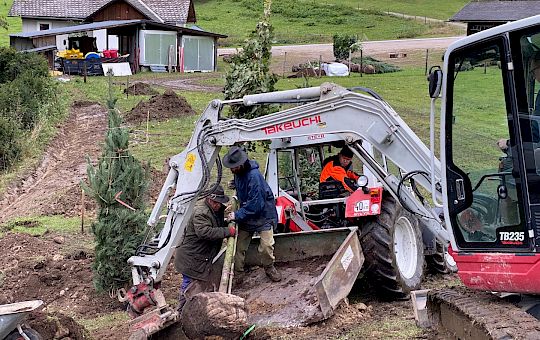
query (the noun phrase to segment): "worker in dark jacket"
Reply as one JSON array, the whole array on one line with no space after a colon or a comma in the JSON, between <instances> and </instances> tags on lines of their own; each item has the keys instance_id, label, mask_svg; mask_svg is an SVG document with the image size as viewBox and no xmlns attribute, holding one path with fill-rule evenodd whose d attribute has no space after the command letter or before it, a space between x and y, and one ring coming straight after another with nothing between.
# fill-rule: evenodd
<instances>
[{"instance_id":1,"label":"worker in dark jacket","mask_svg":"<svg viewBox=\"0 0 540 340\"><path fill-rule=\"evenodd\" d=\"M352 160L353 154L349 147L344 146L338 154L327 158L323 162L323 168L320 177L320 183L333 182L337 182L341 193L353 193L358 187L357 182L359 175L352 171Z\"/></svg>"},{"instance_id":2,"label":"worker in dark jacket","mask_svg":"<svg viewBox=\"0 0 540 340\"><path fill-rule=\"evenodd\" d=\"M238 238L235 259L235 274L237 281L241 281L245 270L244 266L245 256L253 235L256 231L260 236L260 244L258 248L263 266L268 277L273 281L281 281L281 276L274 266L274 245L273 230L277 225L277 214L274 197L271 189L260 172L258 163L250 159L242 148L233 145L223 159L223 165L231 170L234 175L234 185L236 189L240 207L237 211L229 213L228 219L236 221L238 225Z\"/></svg>"},{"instance_id":3,"label":"worker in dark jacket","mask_svg":"<svg viewBox=\"0 0 540 340\"><path fill-rule=\"evenodd\" d=\"M223 239L232 236L236 235L236 230L233 226L228 227L224 221L225 203L229 202L229 197L224 194L224 189L219 185L214 193L209 196L198 201L190 218L186 226L183 240L176 250L175 263L176 270L182 274L183 278L179 301L179 310L180 312L187 300L201 292L215 290L208 281L211 272L212 260L218 253L221 248Z\"/></svg>"}]
</instances>

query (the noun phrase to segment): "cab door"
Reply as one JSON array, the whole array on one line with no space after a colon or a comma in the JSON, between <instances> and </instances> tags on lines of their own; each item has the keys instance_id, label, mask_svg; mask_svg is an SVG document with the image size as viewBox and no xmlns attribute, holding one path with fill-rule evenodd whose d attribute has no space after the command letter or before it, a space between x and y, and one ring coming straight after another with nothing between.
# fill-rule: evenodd
<instances>
[{"instance_id":1,"label":"cab door","mask_svg":"<svg viewBox=\"0 0 540 340\"><path fill-rule=\"evenodd\" d=\"M449 217L458 249L473 249L489 252L495 251L510 252L529 250L531 245L527 223L526 185L523 181L522 149L519 124L517 124L518 111L513 73L513 63L507 36L501 35L484 41L455 50L448 55L448 70L445 114L444 118L445 130L445 144L446 182Z\"/></svg>"}]
</instances>

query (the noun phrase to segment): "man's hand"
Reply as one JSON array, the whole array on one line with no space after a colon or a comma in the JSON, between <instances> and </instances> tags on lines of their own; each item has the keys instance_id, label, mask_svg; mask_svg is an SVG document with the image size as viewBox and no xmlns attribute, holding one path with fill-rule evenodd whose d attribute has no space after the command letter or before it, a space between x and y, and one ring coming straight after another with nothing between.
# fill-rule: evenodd
<instances>
[{"instance_id":1,"label":"man's hand","mask_svg":"<svg viewBox=\"0 0 540 340\"><path fill-rule=\"evenodd\" d=\"M227 216L227 220L230 221L234 221L235 219L235 213L233 212L229 212Z\"/></svg>"},{"instance_id":2,"label":"man's hand","mask_svg":"<svg viewBox=\"0 0 540 340\"><path fill-rule=\"evenodd\" d=\"M230 226L228 227L230 236L235 236L237 232L237 230L234 226Z\"/></svg>"},{"instance_id":3,"label":"man's hand","mask_svg":"<svg viewBox=\"0 0 540 340\"><path fill-rule=\"evenodd\" d=\"M503 138L503 139L498 140L497 145L499 147L501 151L506 151L508 148L508 139Z\"/></svg>"},{"instance_id":4,"label":"man's hand","mask_svg":"<svg viewBox=\"0 0 540 340\"><path fill-rule=\"evenodd\" d=\"M230 213L233 212L233 207L232 202L229 202L225 207L224 213L226 216Z\"/></svg>"}]
</instances>

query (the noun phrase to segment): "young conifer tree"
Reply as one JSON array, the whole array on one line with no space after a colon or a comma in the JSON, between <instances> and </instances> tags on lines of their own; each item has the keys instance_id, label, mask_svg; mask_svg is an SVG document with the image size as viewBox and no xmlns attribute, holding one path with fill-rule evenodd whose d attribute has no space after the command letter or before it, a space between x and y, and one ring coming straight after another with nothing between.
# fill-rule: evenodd
<instances>
[{"instance_id":1,"label":"young conifer tree","mask_svg":"<svg viewBox=\"0 0 540 340\"><path fill-rule=\"evenodd\" d=\"M85 190L96 200L98 206L97 219L92 228L95 238L95 257L93 265L94 275L94 285L98 291L106 291L124 286L130 279L130 269L126 260L135 253L136 249L142 241L145 224L147 217L144 211L145 205L144 200L148 185L148 171L143 168L140 162L131 155L129 148L129 131L121 126L122 120L115 108L116 100L108 99L109 115L108 130L101 157L95 167L88 161L88 185Z\"/></svg>"}]
</instances>

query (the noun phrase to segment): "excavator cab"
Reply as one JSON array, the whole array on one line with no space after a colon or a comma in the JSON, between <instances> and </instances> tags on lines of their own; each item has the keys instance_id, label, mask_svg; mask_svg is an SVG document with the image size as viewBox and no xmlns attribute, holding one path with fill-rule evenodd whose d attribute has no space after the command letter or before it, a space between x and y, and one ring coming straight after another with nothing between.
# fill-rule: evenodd
<instances>
[{"instance_id":1,"label":"excavator cab","mask_svg":"<svg viewBox=\"0 0 540 340\"><path fill-rule=\"evenodd\" d=\"M279 193L277 203L280 220L277 232L291 232L345 227L358 224L357 217L361 217L380 214L382 186L358 158L353 157L351 169L360 174L362 178L356 192L351 193L345 190L339 181L328 181L320 184L320 177L325 159L338 153L345 144L339 137L322 135L317 138L294 137L287 141L277 140L271 143L268 164L276 164L277 172L267 171L266 178L275 192ZM296 215L308 224L305 224L286 213L287 208L296 210ZM272 177L277 176L277 181Z\"/></svg>"},{"instance_id":2,"label":"excavator cab","mask_svg":"<svg viewBox=\"0 0 540 340\"><path fill-rule=\"evenodd\" d=\"M445 76L443 80L443 94L441 122L441 135L444 188L445 194L446 222L453 236L452 245L460 276L467 286L485 290L540 294L540 255L538 249L540 242L540 102L538 95L540 84L540 26L537 19L512 23L476 34L451 45L445 55Z\"/></svg>"}]
</instances>

